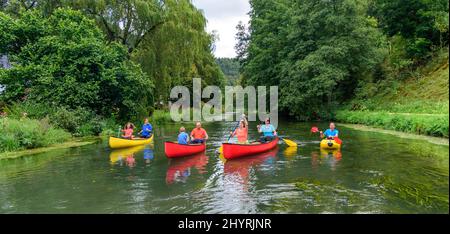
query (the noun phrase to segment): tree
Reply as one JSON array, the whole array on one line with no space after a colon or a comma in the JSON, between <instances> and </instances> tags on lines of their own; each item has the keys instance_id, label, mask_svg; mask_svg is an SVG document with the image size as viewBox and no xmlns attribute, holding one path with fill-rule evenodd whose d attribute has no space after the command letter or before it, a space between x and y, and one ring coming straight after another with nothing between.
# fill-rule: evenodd
<instances>
[{"instance_id":1,"label":"tree","mask_svg":"<svg viewBox=\"0 0 450 234\"><path fill-rule=\"evenodd\" d=\"M242 21L239 21L238 25L236 27L237 32L236 35L237 44L234 46L237 55L236 57L240 64L243 65L248 56L248 47L250 39L250 35L246 26Z\"/></svg>"},{"instance_id":2,"label":"tree","mask_svg":"<svg viewBox=\"0 0 450 234\"><path fill-rule=\"evenodd\" d=\"M96 26L94 22L77 11L62 9L56 9L48 19L39 11L35 10L24 13L18 18L14 19L5 14L0 12L0 28L5 29L6 39L0 39L5 42L0 49L9 54L13 64L13 68L3 71L0 75L0 85L5 87L0 98L9 104L20 100L46 104L52 106L63 106L73 110L80 107L95 111L97 114L108 117L114 114L123 119L147 115L152 103L153 84L146 78L139 66L127 59L128 55L126 47L116 43L107 44L100 29Z\"/></svg>"},{"instance_id":3,"label":"tree","mask_svg":"<svg viewBox=\"0 0 450 234\"><path fill-rule=\"evenodd\" d=\"M214 35L208 34L205 30L206 24L206 20L200 10L194 7L190 1L185 0L179 1L171 0L166 2L166 21L157 32L150 37L145 38L141 47L133 56L133 59L141 64L143 69L149 76L153 78L158 87L155 91L155 96L158 102L166 103L168 99L172 87L181 85L192 88L192 78L202 78L203 85L213 85L224 86L224 77L212 54L214 39Z\"/></svg>"},{"instance_id":4,"label":"tree","mask_svg":"<svg viewBox=\"0 0 450 234\"><path fill-rule=\"evenodd\" d=\"M442 47L448 44L449 29L448 20L449 6L447 0L375 0L372 4L369 12L372 16L376 17L379 22L380 26L387 35L391 37L396 35L400 35L408 41L407 52L411 58L422 59L426 57L429 52L433 50L433 46L437 46Z\"/></svg>"},{"instance_id":5,"label":"tree","mask_svg":"<svg viewBox=\"0 0 450 234\"><path fill-rule=\"evenodd\" d=\"M348 98L352 97L359 80L367 74L371 73L376 64L382 61L383 36L376 28L376 23L366 16L367 6L364 1L352 0L319 1L311 0L281 0L271 1L253 0L251 16L251 33L248 58L243 70L248 83L255 85L280 85L280 106L281 110L302 119L307 119L315 113L324 112L329 112L332 107Z\"/></svg>"}]
</instances>

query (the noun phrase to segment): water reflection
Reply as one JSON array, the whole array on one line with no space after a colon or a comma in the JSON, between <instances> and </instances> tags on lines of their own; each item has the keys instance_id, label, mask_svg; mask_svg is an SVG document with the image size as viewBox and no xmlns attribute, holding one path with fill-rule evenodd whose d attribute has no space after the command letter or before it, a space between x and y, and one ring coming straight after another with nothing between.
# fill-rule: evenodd
<instances>
[{"instance_id":1,"label":"water reflection","mask_svg":"<svg viewBox=\"0 0 450 234\"><path fill-rule=\"evenodd\" d=\"M125 164L131 168L135 167L136 165L136 154L137 154L143 151L144 156L144 160L146 164L150 164L154 158L153 145L151 144L149 145L143 145L127 148L114 150L112 151L111 152L109 156L111 164L113 165L117 164L121 166Z\"/></svg>"},{"instance_id":2,"label":"water reflection","mask_svg":"<svg viewBox=\"0 0 450 234\"><path fill-rule=\"evenodd\" d=\"M342 158L342 154L340 150L330 150L320 149L320 153L316 151L311 152L311 161L313 169L315 169L319 166L323 164L328 164L333 171L335 170L339 162Z\"/></svg>"},{"instance_id":3,"label":"water reflection","mask_svg":"<svg viewBox=\"0 0 450 234\"><path fill-rule=\"evenodd\" d=\"M152 148L152 147L149 146L144 149L144 160L146 164L150 164L154 158L154 152Z\"/></svg>"},{"instance_id":4,"label":"water reflection","mask_svg":"<svg viewBox=\"0 0 450 234\"><path fill-rule=\"evenodd\" d=\"M262 165L272 165L276 161L275 159L278 152L278 146L274 149L260 154L255 155L232 160L225 161L224 170L225 176L231 177L235 177L236 180L237 178L241 184L247 185L250 179L250 173L252 168L256 168Z\"/></svg>"},{"instance_id":5,"label":"water reflection","mask_svg":"<svg viewBox=\"0 0 450 234\"><path fill-rule=\"evenodd\" d=\"M208 163L208 158L205 152L199 154L187 157L170 159L169 166L166 173L166 183L169 184L180 182L184 183L191 174L192 168L195 168L200 175L206 173L205 167Z\"/></svg>"},{"instance_id":6,"label":"water reflection","mask_svg":"<svg viewBox=\"0 0 450 234\"><path fill-rule=\"evenodd\" d=\"M283 154L288 158L291 158L296 156L297 154L298 147L288 147L284 150Z\"/></svg>"}]
</instances>

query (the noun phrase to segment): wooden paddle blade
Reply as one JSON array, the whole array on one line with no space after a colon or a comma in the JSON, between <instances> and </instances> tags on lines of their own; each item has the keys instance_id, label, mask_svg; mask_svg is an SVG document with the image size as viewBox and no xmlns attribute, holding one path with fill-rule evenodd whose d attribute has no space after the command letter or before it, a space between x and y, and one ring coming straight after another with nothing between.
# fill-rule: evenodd
<instances>
[{"instance_id":1,"label":"wooden paddle blade","mask_svg":"<svg viewBox=\"0 0 450 234\"><path fill-rule=\"evenodd\" d=\"M297 143L291 140L283 138L283 141L290 147L297 147L298 146Z\"/></svg>"}]
</instances>

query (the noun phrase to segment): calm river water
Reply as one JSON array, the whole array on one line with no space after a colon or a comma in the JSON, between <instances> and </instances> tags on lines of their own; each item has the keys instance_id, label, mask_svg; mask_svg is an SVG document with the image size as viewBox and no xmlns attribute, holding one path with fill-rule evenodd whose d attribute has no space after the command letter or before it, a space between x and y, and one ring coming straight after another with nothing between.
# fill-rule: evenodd
<instances>
[{"instance_id":1,"label":"calm river water","mask_svg":"<svg viewBox=\"0 0 450 234\"><path fill-rule=\"evenodd\" d=\"M174 160L167 159L164 154L164 141L175 140L179 124L169 124L157 127L154 145L112 152L105 142L78 148L58 150L47 153L10 160L0 160L0 213L449 213L449 147L436 145L420 140L412 140L379 133L360 131L337 126L344 143L341 152L320 151L318 136L308 132L313 124L284 122L279 125L280 135L293 139L300 143L298 148L290 148L280 143L277 149L263 154L226 162L215 152L235 123L213 123L203 125L211 137L205 154ZM250 135L254 140L257 135L254 124ZM194 124L185 124L190 130ZM327 124L319 124L323 129Z\"/></svg>"}]
</instances>

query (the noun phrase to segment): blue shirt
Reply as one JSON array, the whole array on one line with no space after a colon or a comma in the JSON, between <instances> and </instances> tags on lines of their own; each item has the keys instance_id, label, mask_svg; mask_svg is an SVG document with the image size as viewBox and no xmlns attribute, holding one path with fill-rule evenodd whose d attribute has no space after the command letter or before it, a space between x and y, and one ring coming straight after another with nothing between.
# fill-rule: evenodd
<instances>
[{"instance_id":1,"label":"blue shirt","mask_svg":"<svg viewBox=\"0 0 450 234\"><path fill-rule=\"evenodd\" d=\"M267 126L267 124L266 126L265 124L261 126L260 129L264 136L274 137L272 136L274 136L273 132L275 131L275 127L272 125L271 124Z\"/></svg>"},{"instance_id":2,"label":"blue shirt","mask_svg":"<svg viewBox=\"0 0 450 234\"><path fill-rule=\"evenodd\" d=\"M144 150L144 159L146 159L153 160L154 158L154 153L152 149L147 148L147 149Z\"/></svg>"},{"instance_id":3,"label":"blue shirt","mask_svg":"<svg viewBox=\"0 0 450 234\"><path fill-rule=\"evenodd\" d=\"M188 137L189 137L187 133L183 132L179 134L178 137L178 144L180 144L187 145L188 143Z\"/></svg>"},{"instance_id":4,"label":"blue shirt","mask_svg":"<svg viewBox=\"0 0 450 234\"><path fill-rule=\"evenodd\" d=\"M142 134L140 134L144 137L146 137L150 136L151 132L152 134L152 125L149 123L145 124L142 127Z\"/></svg>"},{"instance_id":5,"label":"blue shirt","mask_svg":"<svg viewBox=\"0 0 450 234\"><path fill-rule=\"evenodd\" d=\"M332 129L327 129L324 133L325 137L333 137L338 136L339 132L337 129L331 130Z\"/></svg>"}]
</instances>

